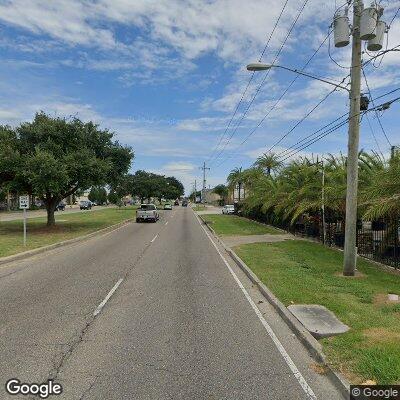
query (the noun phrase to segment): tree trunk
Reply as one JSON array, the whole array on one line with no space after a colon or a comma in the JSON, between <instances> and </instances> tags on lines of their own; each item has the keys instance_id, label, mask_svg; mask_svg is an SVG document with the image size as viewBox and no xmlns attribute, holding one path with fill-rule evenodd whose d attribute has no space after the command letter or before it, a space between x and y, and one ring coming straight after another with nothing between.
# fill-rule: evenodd
<instances>
[{"instance_id":1,"label":"tree trunk","mask_svg":"<svg viewBox=\"0 0 400 400\"><path fill-rule=\"evenodd\" d=\"M55 210L57 203L56 199L46 200L47 221L47 226L54 226L55 224Z\"/></svg>"}]
</instances>

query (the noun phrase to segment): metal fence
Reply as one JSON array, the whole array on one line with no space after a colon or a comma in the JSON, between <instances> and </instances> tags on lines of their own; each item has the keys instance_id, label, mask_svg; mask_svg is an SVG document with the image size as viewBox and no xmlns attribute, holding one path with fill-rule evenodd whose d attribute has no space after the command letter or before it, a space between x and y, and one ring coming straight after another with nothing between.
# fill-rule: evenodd
<instances>
[{"instance_id":1,"label":"metal fence","mask_svg":"<svg viewBox=\"0 0 400 400\"><path fill-rule=\"evenodd\" d=\"M375 221L365 221L359 220L357 224L357 244L358 254L378 262L400 269L400 218L383 218ZM263 213L258 210L245 215L253 219L285 230L295 235L312 238L321 242L328 246L332 247L343 248L345 239L345 230L344 221L337 215L330 215L325 222L325 232L324 232L321 215L304 215L293 225L284 222L278 219L272 214Z\"/></svg>"},{"instance_id":2,"label":"metal fence","mask_svg":"<svg viewBox=\"0 0 400 400\"><path fill-rule=\"evenodd\" d=\"M400 226L399 219L388 219L390 218L373 221L358 221L357 226L357 244L358 254L370 259L389 265L395 268L400 268ZM290 227L286 227L287 230L294 234L314 238L324 243L329 246L334 246L340 248L344 248L345 233L343 221L328 221L325 225L325 236L323 231L322 222L317 216L313 218L300 219L298 223Z\"/></svg>"}]
</instances>

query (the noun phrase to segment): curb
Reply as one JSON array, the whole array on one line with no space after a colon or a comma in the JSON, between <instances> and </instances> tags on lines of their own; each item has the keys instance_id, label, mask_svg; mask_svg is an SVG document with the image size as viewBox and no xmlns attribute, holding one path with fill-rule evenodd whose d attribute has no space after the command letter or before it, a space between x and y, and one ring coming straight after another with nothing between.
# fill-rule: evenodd
<instances>
[{"instance_id":1,"label":"curb","mask_svg":"<svg viewBox=\"0 0 400 400\"><path fill-rule=\"evenodd\" d=\"M197 214L200 219L238 266L257 287L262 294L266 299L275 309L292 331L306 348L314 360L326 367L328 371L326 375L345 398L348 398L350 394L350 384L341 374L333 370L326 361L326 358L322 350L322 346L304 327L283 304L270 290L267 286L262 283L259 279L231 248L227 246L201 216Z\"/></svg>"},{"instance_id":2,"label":"curb","mask_svg":"<svg viewBox=\"0 0 400 400\"><path fill-rule=\"evenodd\" d=\"M30 250L5 257L0 257L0 265L12 262L26 259L32 256L40 254L57 248L66 246L75 243L79 242L84 241L91 238L117 229L133 221L134 217L121 222L99 230L90 233L86 235L71 239L59 242L49 245Z\"/></svg>"}]
</instances>

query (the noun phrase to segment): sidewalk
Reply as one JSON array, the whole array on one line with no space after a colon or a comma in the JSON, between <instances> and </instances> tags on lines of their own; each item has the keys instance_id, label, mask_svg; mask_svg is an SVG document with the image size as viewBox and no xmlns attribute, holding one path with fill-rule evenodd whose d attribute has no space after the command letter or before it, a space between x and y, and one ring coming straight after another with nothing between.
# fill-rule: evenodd
<instances>
[{"instance_id":1,"label":"sidewalk","mask_svg":"<svg viewBox=\"0 0 400 400\"><path fill-rule=\"evenodd\" d=\"M0 222L10 221L17 220L23 220L23 211L16 211L14 212L0 212ZM65 211L56 211L56 215L60 215L81 212L91 212L86 210L80 210L79 206L77 205L71 207L67 205ZM46 210L27 210L27 218L47 217L47 213ZM107 208L107 206L96 206L90 211L96 211L101 210Z\"/></svg>"}]
</instances>

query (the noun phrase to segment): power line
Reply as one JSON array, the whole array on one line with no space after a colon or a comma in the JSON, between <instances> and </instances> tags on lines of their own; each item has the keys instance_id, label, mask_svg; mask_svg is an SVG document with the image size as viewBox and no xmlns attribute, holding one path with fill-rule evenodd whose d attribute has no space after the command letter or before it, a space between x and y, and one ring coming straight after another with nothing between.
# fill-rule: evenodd
<instances>
[{"instance_id":1,"label":"power line","mask_svg":"<svg viewBox=\"0 0 400 400\"><path fill-rule=\"evenodd\" d=\"M233 131L226 142L213 161L214 162L223 152L235 134L238 128L245 117L263 85L265 81L269 75L271 69L269 69L261 82L244 112L235 127ZM297 15L290 28L285 38L272 63L275 64L285 45L294 28L298 21L303 11L309 0L305 0Z\"/></svg>"},{"instance_id":2,"label":"power line","mask_svg":"<svg viewBox=\"0 0 400 400\"><path fill-rule=\"evenodd\" d=\"M228 130L233 120L236 115L239 108L247 92L254 77L254 71L251 75L246 87L240 99L228 124L220 138L217 145L214 148L212 153L209 157L209 161L211 159L220 145ZM286 0L277 19L268 39L263 49L259 58L259 62L261 62L264 55L274 34L288 3L289 0Z\"/></svg>"},{"instance_id":3,"label":"power line","mask_svg":"<svg viewBox=\"0 0 400 400\"><path fill-rule=\"evenodd\" d=\"M373 129L369 118L368 113L365 114L367 121L371 134L372 135L376 145L379 152L382 156L383 160L384 158L384 156L381 149L376 137L376 136Z\"/></svg>"},{"instance_id":4,"label":"power line","mask_svg":"<svg viewBox=\"0 0 400 400\"><path fill-rule=\"evenodd\" d=\"M323 127L305 137L281 152L277 154L278 158L286 155L286 153L290 152L294 149L297 149L297 146L302 145L302 143L319 133L326 128L341 120L343 118L348 116L348 113L346 112L339 117L329 123Z\"/></svg>"},{"instance_id":5,"label":"power line","mask_svg":"<svg viewBox=\"0 0 400 400\"><path fill-rule=\"evenodd\" d=\"M290 154L285 158L281 160L282 162L290 158L299 153L306 148L317 142L331 133L332 133L348 123L349 119L348 117L345 121L341 122L327 130L328 131L323 132L312 140L308 141L303 145ZM387 107L391 105L391 104L395 102L400 101L400 97L391 100L373 107L365 111L361 111L357 114L362 115L366 113L379 110L383 107ZM333 122L329 123L331 124L326 125L318 130L320 131L326 128L327 126L332 124Z\"/></svg>"},{"instance_id":6,"label":"power line","mask_svg":"<svg viewBox=\"0 0 400 400\"><path fill-rule=\"evenodd\" d=\"M375 110L375 114L381 129L389 145L392 146L392 145L389 139L383 126L377 110ZM365 73L364 69L362 66L362 71L367 88L369 93L370 99L374 107L375 107L375 103L373 98L372 100L372 95L368 82L367 77Z\"/></svg>"},{"instance_id":7,"label":"power line","mask_svg":"<svg viewBox=\"0 0 400 400\"><path fill-rule=\"evenodd\" d=\"M236 150L246 142L249 140L249 139L262 124L265 120L278 105L280 102L300 76L301 75L296 75L278 99L274 104L263 117L259 122L245 138L236 148ZM323 40L318 47L307 61L300 70L300 72L304 71L305 69L310 63L325 43L328 38L332 32L328 32L327 36ZM224 163L229 157L221 161L218 166Z\"/></svg>"}]
</instances>

